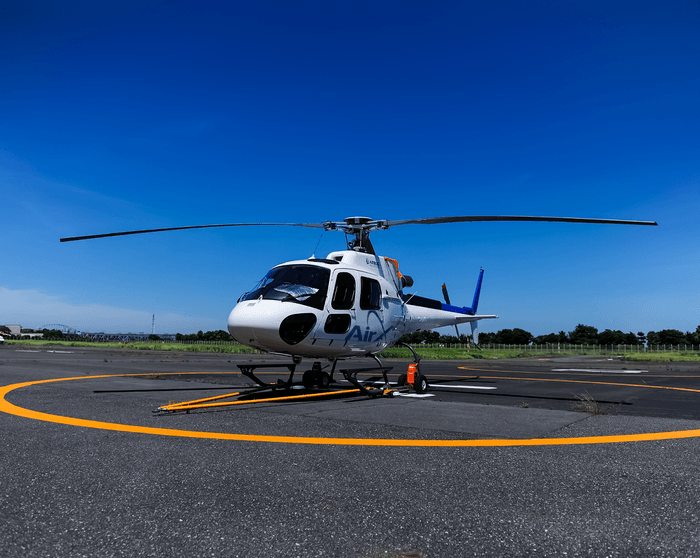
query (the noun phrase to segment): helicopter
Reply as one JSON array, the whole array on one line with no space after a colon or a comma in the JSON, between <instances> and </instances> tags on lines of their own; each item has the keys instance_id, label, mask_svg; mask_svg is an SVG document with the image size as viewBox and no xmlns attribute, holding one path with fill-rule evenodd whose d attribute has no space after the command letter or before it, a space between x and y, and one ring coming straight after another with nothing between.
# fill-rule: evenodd
<instances>
[{"instance_id":1,"label":"helicopter","mask_svg":"<svg viewBox=\"0 0 700 558\"><path fill-rule=\"evenodd\" d=\"M379 220L357 216L338 221L326 221L319 223L238 223L161 228L62 238L63 242L166 231L245 226L288 226L321 228L325 231L339 231L345 233L347 250L330 252L326 257L289 261L275 266L250 290L240 297L228 317L228 332L239 342L265 353L291 357L288 380L268 385L254 374L255 369L276 366L268 364L238 365L242 373L251 379L262 389L290 389L296 367L305 359L314 360L312 368L303 372L302 383L305 388L326 388L335 382L334 373L339 361L359 357L371 357L378 366L361 369L341 370L346 379L364 394L375 397L391 391L387 371L391 369L383 365L377 355L391 346L405 346L412 352L416 374L401 375L398 385L410 384L419 394L428 390L428 380L417 368L420 360L414 349L400 341L403 335L442 327L470 323L474 343L478 344L478 324L482 319L498 319L498 315L477 314L484 272L480 270L471 306L451 305L445 284L443 290L444 302L404 292L413 286L413 278L400 272L397 260L377 255L369 237L371 232L401 225L433 224L487 221L534 221L657 226L657 222L609 219L521 216L463 216L392 220ZM383 380L378 389L373 382L357 380L357 373L381 372ZM321 361L328 361L332 366L330 373L324 372Z\"/></svg>"}]
</instances>

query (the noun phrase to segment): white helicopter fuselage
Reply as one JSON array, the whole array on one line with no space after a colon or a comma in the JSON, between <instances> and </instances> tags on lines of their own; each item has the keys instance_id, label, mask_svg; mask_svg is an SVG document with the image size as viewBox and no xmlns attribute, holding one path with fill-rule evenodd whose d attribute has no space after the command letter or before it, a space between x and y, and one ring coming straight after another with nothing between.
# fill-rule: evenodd
<instances>
[{"instance_id":1,"label":"white helicopter fuselage","mask_svg":"<svg viewBox=\"0 0 700 558\"><path fill-rule=\"evenodd\" d=\"M489 318L497 316L477 316L432 300L430 306L412 304L410 295L402 294L402 280L395 260L367 253L348 250L330 253L326 258L292 261L274 267L253 290L243 295L229 315L228 330L235 339L244 344L262 351L300 357L335 359L375 354L397 343L403 334Z\"/></svg>"}]
</instances>

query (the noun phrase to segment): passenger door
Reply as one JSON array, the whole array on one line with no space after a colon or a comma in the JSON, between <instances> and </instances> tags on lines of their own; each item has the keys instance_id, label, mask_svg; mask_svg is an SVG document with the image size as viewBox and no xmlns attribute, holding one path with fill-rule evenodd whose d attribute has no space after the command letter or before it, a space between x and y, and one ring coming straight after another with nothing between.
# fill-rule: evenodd
<instances>
[{"instance_id":1,"label":"passenger door","mask_svg":"<svg viewBox=\"0 0 700 558\"><path fill-rule=\"evenodd\" d=\"M328 308L328 314L324 326L324 333L328 335L344 335L348 333L355 316L356 280L352 273L345 271L338 271L335 275L332 283L330 301Z\"/></svg>"}]
</instances>

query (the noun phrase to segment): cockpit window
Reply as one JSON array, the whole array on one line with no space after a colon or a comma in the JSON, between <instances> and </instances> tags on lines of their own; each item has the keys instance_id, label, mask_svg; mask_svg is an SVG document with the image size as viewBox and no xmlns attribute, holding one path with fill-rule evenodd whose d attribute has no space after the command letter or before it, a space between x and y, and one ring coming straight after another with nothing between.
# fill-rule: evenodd
<instances>
[{"instance_id":1,"label":"cockpit window","mask_svg":"<svg viewBox=\"0 0 700 558\"><path fill-rule=\"evenodd\" d=\"M252 300L260 298L271 300L289 301L323 310L327 293L330 275L330 270L319 266L303 265L287 265L273 268L266 275L252 290L243 296L241 300Z\"/></svg>"}]
</instances>

